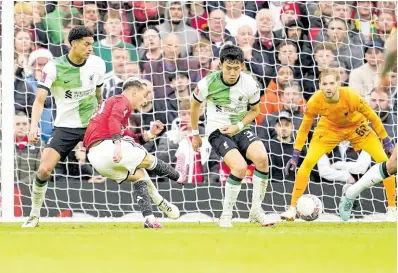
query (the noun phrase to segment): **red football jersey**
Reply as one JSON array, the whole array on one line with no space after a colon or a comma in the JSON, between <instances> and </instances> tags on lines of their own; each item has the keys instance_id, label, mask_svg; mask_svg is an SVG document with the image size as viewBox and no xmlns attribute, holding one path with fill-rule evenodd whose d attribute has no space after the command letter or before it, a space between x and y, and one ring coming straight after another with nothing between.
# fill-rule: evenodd
<instances>
[{"instance_id":1,"label":"red football jersey","mask_svg":"<svg viewBox=\"0 0 398 273\"><path fill-rule=\"evenodd\" d=\"M143 139L140 134L133 134L127 129L128 121L132 111L131 105L128 99L123 95L117 95L109 98L102 102L91 118L88 125L83 142L83 146L87 148L96 141L106 139L111 139L112 135L119 134L122 136L131 136L138 143L143 144Z\"/></svg>"}]
</instances>

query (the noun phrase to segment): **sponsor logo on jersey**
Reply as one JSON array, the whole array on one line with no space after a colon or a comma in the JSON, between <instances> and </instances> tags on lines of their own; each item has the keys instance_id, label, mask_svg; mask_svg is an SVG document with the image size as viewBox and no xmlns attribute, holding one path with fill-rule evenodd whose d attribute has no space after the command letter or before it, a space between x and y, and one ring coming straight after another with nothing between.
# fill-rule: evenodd
<instances>
[{"instance_id":1,"label":"sponsor logo on jersey","mask_svg":"<svg viewBox=\"0 0 398 273\"><path fill-rule=\"evenodd\" d=\"M71 90L67 90L66 92L65 90L65 98L68 99L72 99L72 94Z\"/></svg>"},{"instance_id":2,"label":"sponsor logo on jersey","mask_svg":"<svg viewBox=\"0 0 398 273\"><path fill-rule=\"evenodd\" d=\"M46 79L47 75L47 73L43 71L41 77L40 82L44 83Z\"/></svg>"}]
</instances>

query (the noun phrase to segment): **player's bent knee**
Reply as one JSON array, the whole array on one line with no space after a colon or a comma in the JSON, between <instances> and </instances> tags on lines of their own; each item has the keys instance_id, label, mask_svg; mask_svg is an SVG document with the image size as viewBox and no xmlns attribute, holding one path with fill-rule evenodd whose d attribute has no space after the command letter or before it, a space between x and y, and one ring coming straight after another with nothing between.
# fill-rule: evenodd
<instances>
[{"instance_id":1,"label":"player's bent knee","mask_svg":"<svg viewBox=\"0 0 398 273\"><path fill-rule=\"evenodd\" d=\"M386 162L386 164L387 172L391 175L395 175L397 172L397 164L396 160L391 160L391 159Z\"/></svg>"},{"instance_id":2,"label":"player's bent knee","mask_svg":"<svg viewBox=\"0 0 398 273\"><path fill-rule=\"evenodd\" d=\"M246 163L241 163L239 164L235 164L232 166L230 166L231 172L236 176L242 178L246 175L246 172L248 167Z\"/></svg>"},{"instance_id":3,"label":"player's bent knee","mask_svg":"<svg viewBox=\"0 0 398 273\"><path fill-rule=\"evenodd\" d=\"M259 156L255 158L252 160L254 165L255 165L256 169L263 171L268 171L268 157L263 155L259 155Z\"/></svg>"},{"instance_id":4,"label":"player's bent knee","mask_svg":"<svg viewBox=\"0 0 398 273\"><path fill-rule=\"evenodd\" d=\"M38 169L37 174L39 179L43 180L47 180L50 177L53 170L53 167L48 164L41 164Z\"/></svg>"},{"instance_id":5,"label":"player's bent knee","mask_svg":"<svg viewBox=\"0 0 398 273\"><path fill-rule=\"evenodd\" d=\"M153 163L154 159L152 155L148 153L144 159L138 167L140 169L142 168L147 169L151 167Z\"/></svg>"}]
</instances>

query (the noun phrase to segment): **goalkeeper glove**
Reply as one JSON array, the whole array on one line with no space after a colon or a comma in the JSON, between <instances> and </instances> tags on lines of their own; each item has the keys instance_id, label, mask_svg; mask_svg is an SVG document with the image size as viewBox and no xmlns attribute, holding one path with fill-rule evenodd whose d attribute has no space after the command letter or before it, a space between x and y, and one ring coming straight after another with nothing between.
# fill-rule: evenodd
<instances>
[{"instance_id":1,"label":"goalkeeper glove","mask_svg":"<svg viewBox=\"0 0 398 273\"><path fill-rule=\"evenodd\" d=\"M382 140L382 141L385 152L389 155L392 154L392 153L394 149L394 144L392 143L390 138L388 137L387 137Z\"/></svg>"},{"instance_id":2,"label":"goalkeeper glove","mask_svg":"<svg viewBox=\"0 0 398 273\"><path fill-rule=\"evenodd\" d=\"M288 175L290 171L294 171L297 167L300 154L300 151L296 149L293 152L292 158L289 160L285 168L285 175Z\"/></svg>"}]
</instances>

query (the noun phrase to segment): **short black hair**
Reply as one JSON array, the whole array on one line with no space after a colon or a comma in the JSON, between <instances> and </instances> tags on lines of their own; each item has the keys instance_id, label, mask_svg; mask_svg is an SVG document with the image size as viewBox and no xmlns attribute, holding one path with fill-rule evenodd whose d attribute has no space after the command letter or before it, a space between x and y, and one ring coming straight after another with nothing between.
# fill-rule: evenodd
<instances>
[{"instance_id":1,"label":"short black hair","mask_svg":"<svg viewBox=\"0 0 398 273\"><path fill-rule=\"evenodd\" d=\"M223 46L220 52L220 62L222 63L227 60L235 61L236 60L243 64L244 60L244 54L241 48L237 46L231 44L227 44Z\"/></svg>"},{"instance_id":2,"label":"short black hair","mask_svg":"<svg viewBox=\"0 0 398 273\"><path fill-rule=\"evenodd\" d=\"M186 72L179 71L175 73L171 73L169 77L170 82L171 82L179 76L182 76L187 78L188 79L190 78L188 73Z\"/></svg>"},{"instance_id":3,"label":"short black hair","mask_svg":"<svg viewBox=\"0 0 398 273\"><path fill-rule=\"evenodd\" d=\"M145 83L138 78L129 78L131 79L127 79L123 84L122 91L124 91L129 88L132 87L140 89L145 87L146 85L146 83Z\"/></svg>"},{"instance_id":4,"label":"short black hair","mask_svg":"<svg viewBox=\"0 0 398 273\"><path fill-rule=\"evenodd\" d=\"M88 28L84 26L76 26L70 30L68 38L68 42L72 45L72 41L82 39L86 37L94 37L94 33Z\"/></svg>"}]
</instances>

